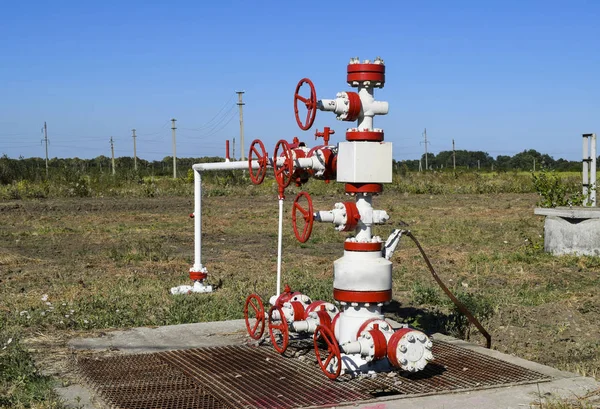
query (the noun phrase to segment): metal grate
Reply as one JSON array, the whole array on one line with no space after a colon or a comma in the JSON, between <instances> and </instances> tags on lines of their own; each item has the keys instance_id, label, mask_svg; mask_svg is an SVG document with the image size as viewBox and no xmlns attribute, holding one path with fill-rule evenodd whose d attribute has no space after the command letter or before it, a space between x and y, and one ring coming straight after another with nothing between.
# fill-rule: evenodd
<instances>
[{"instance_id":1,"label":"metal grate","mask_svg":"<svg viewBox=\"0 0 600 409\"><path fill-rule=\"evenodd\" d=\"M229 409L229 407L221 402L213 395L209 394L198 384L179 370L160 358L158 354L143 354L139 355L118 356L102 359L83 359L78 361L80 371L86 381L105 401L111 408L128 409L147 409L151 408L162 409Z\"/></svg>"},{"instance_id":2,"label":"metal grate","mask_svg":"<svg viewBox=\"0 0 600 409\"><path fill-rule=\"evenodd\" d=\"M311 349L302 359L282 357L270 347L226 346L164 352L153 354L122 356L100 359L80 360L79 365L85 378L111 406L122 409L153 408L296 408L339 404L343 402L361 401L389 395L409 395L489 388L508 384L540 382L550 380L548 376L444 342L436 341L433 348L435 360L419 373L381 374L375 377L364 376L332 382L324 376L315 361Z\"/></svg>"}]
</instances>

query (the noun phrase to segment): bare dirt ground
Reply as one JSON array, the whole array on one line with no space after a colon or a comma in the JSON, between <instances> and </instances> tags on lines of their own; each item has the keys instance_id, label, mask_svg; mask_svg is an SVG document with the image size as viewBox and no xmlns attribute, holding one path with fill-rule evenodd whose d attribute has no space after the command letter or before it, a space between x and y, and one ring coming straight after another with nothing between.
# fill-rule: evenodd
<instances>
[{"instance_id":1,"label":"bare dirt ground","mask_svg":"<svg viewBox=\"0 0 600 409\"><path fill-rule=\"evenodd\" d=\"M277 202L271 197L228 197L207 197L203 203L203 262L209 269L210 281L219 287L215 294L173 297L167 292L171 286L187 283L187 273L193 259L193 224L188 215L193 209L193 198L172 197L141 199L95 198L0 202L0 312L6 328L19 328L24 343L48 371L68 380L68 369L60 365L70 353L65 346L70 337L92 335L118 328L241 318L244 297L254 291L267 299L275 290L277 228ZM376 230L384 238L402 221L418 237L443 281L467 300L492 335L493 348L541 363L598 377L600 365L600 297L598 293L600 259L587 257L554 257L543 253L543 218L533 215L536 196L515 194L430 196L387 193L374 200L376 208L387 209L392 223ZM405 239L394 256L394 301L387 313L400 321L406 320L425 329L472 336L474 343L483 339L456 317L445 296L438 291L414 245ZM290 217L291 199L286 200L284 236L284 281L316 299L331 298L333 260L341 256L344 233L335 232L331 225L315 225L311 239L302 245L293 238ZM315 209L330 209L336 201L348 200L342 197L314 197Z\"/></svg>"}]
</instances>

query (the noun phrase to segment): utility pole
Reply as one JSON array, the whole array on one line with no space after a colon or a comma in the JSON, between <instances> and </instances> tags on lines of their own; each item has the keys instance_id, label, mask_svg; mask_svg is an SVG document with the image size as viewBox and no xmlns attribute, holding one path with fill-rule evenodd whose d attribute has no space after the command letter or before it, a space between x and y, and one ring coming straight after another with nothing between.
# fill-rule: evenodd
<instances>
[{"instance_id":1,"label":"utility pole","mask_svg":"<svg viewBox=\"0 0 600 409\"><path fill-rule=\"evenodd\" d=\"M428 156L428 151L427 146L429 142L428 143L426 129L425 127L423 135L424 137L424 142L421 142L424 144L425 148L425 169L427 172L428 168L428 159L427 154Z\"/></svg>"},{"instance_id":2,"label":"utility pole","mask_svg":"<svg viewBox=\"0 0 600 409\"><path fill-rule=\"evenodd\" d=\"M480 170L480 160L479 159L477 160L478 170Z\"/></svg>"},{"instance_id":3,"label":"utility pole","mask_svg":"<svg viewBox=\"0 0 600 409\"><path fill-rule=\"evenodd\" d=\"M232 155L232 157L234 161L236 157L235 154L235 145L236 141L235 140L235 136L233 139Z\"/></svg>"},{"instance_id":4,"label":"utility pole","mask_svg":"<svg viewBox=\"0 0 600 409\"><path fill-rule=\"evenodd\" d=\"M455 142L453 138L452 143L453 159L453 166L454 172L456 169L455 152Z\"/></svg>"},{"instance_id":5,"label":"utility pole","mask_svg":"<svg viewBox=\"0 0 600 409\"><path fill-rule=\"evenodd\" d=\"M242 162L245 159L244 154L244 134L243 113L243 105L245 105L242 100L242 96L244 93L244 91L235 91L238 95L238 102L237 104L239 108L240 134L240 147L241 153L240 153Z\"/></svg>"},{"instance_id":6,"label":"utility pole","mask_svg":"<svg viewBox=\"0 0 600 409\"><path fill-rule=\"evenodd\" d=\"M175 125L176 119L172 118L174 119L171 119L172 125L172 138L173 158L173 178L175 179L177 178L176 161L176 129L177 129Z\"/></svg>"},{"instance_id":7,"label":"utility pole","mask_svg":"<svg viewBox=\"0 0 600 409\"><path fill-rule=\"evenodd\" d=\"M112 167L112 171L113 177L115 174L115 168L114 149L114 143L112 135L110 140L111 150L111 155L112 161L111 159Z\"/></svg>"},{"instance_id":8,"label":"utility pole","mask_svg":"<svg viewBox=\"0 0 600 409\"><path fill-rule=\"evenodd\" d=\"M44 129L43 127L44 133L44 140L43 140L45 143L45 157L46 175L46 179L48 179L49 175L48 155L48 142L47 129L47 125L45 121L44 124Z\"/></svg>"},{"instance_id":9,"label":"utility pole","mask_svg":"<svg viewBox=\"0 0 600 409\"><path fill-rule=\"evenodd\" d=\"M132 129L132 133L134 152L134 170L137 171L137 164L136 145L136 130L134 129Z\"/></svg>"}]
</instances>

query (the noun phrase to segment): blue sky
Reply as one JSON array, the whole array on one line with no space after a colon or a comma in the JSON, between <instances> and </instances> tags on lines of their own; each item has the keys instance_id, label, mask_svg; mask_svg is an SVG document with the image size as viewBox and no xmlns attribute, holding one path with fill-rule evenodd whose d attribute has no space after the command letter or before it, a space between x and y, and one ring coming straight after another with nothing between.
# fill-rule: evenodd
<instances>
[{"instance_id":1,"label":"blue sky","mask_svg":"<svg viewBox=\"0 0 600 409\"><path fill-rule=\"evenodd\" d=\"M312 130L302 132L294 121L292 103L296 83L304 76L313 79L319 98L333 98L336 92L347 90L344 71L350 57L370 58L381 56L386 62L386 87L376 92L376 98L390 102L390 114L376 118L375 126L384 128L387 141L393 142L395 159L417 159L423 151L422 130L427 127L430 153L450 149L453 138L458 149L483 150L495 157L531 149L574 160L581 158L581 133L600 132L600 1L380 1L376 2L198 1L24 1L0 4L0 153L13 157L44 156L40 130L47 121L50 156L90 158L110 154L109 137L114 137L116 156L133 156L132 128L137 129L137 155L145 159L159 159L172 154L169 118L177 118L177 156L224 156L224 140L236 138L239 157L239 124L234 90L244 90L245 143L260 137L271 152L276 141L297 136L313 145L315 129L331 125L336 131L333 141L340 141L349 123L336 121L332 113L319 112Z\"/></svg>"}]
</instances>

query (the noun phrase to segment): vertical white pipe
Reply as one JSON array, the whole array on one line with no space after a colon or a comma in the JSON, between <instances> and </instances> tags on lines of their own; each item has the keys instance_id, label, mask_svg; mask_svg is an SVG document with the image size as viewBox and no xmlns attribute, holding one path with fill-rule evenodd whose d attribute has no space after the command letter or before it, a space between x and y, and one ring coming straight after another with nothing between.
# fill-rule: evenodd
<instances>
[{"instance_id":1,"label":"vertical white pipe","mask_svg":"<svg viewBox=\"0 0 600 409\"><path fill-rule=\"evenodd\" d=\"M583 134L583 159L582 163L583 167L582 172L582 180L583 190L582 192L584 200L584 204L589 204L588 190L589 178L588 171L590 163L588 162L589 156L589 140L587 134Z\"/></svg>"},{"instance_id":2,"label":"vertical white pipe","mask_svg":"<svg viewBox=\"0 0 600 409\"><path fill-rule=\"evenodd\" d=\"M201 196L201 172L195 169L194 174L194 204L194 230L195 234L194 249L194 271L201 271L202 267L201 258Z\"/></svg>"},{"instance_id":3,"label":"vertical white pipe","mask_svg":"<svg viewBox=\"0 0 600 409\"><path fill-rule=\"evenodd\" d=\"M279 198L279 216L278 239L278 248L277 271L277 298L280 294L281 290L281 275L282 253L282 237L283 215L283 198Z\"/></svg>"},{"instance_id":4,"label":"vertical white pipe","mask_svg":"<svg viewBox=\"0 0 600 409\"><path fill-rule=\"evenodd\" d=\"M591 206L596 206L596 199L597 195L596 188L596 167L597 155L596 134L591 134L591 149L590 155L591 153L590 174L591 172L590 179L590 196Z\"/></svg>"},{"instance_id":5,"label":"vertical white pipe","mask_svg":"<svg viewBox=\"0 0 600 409\"><path fill-rule=\"evenodd\" d=\"M361 214L361 220L358 225L356 229L356 234L355 236L358 241L364 241L369 242L372 238L373 212L372 203L372 197L370 193L365 195L356 195L356 201L357 207Z\"/></svg>"}]
</instances>

